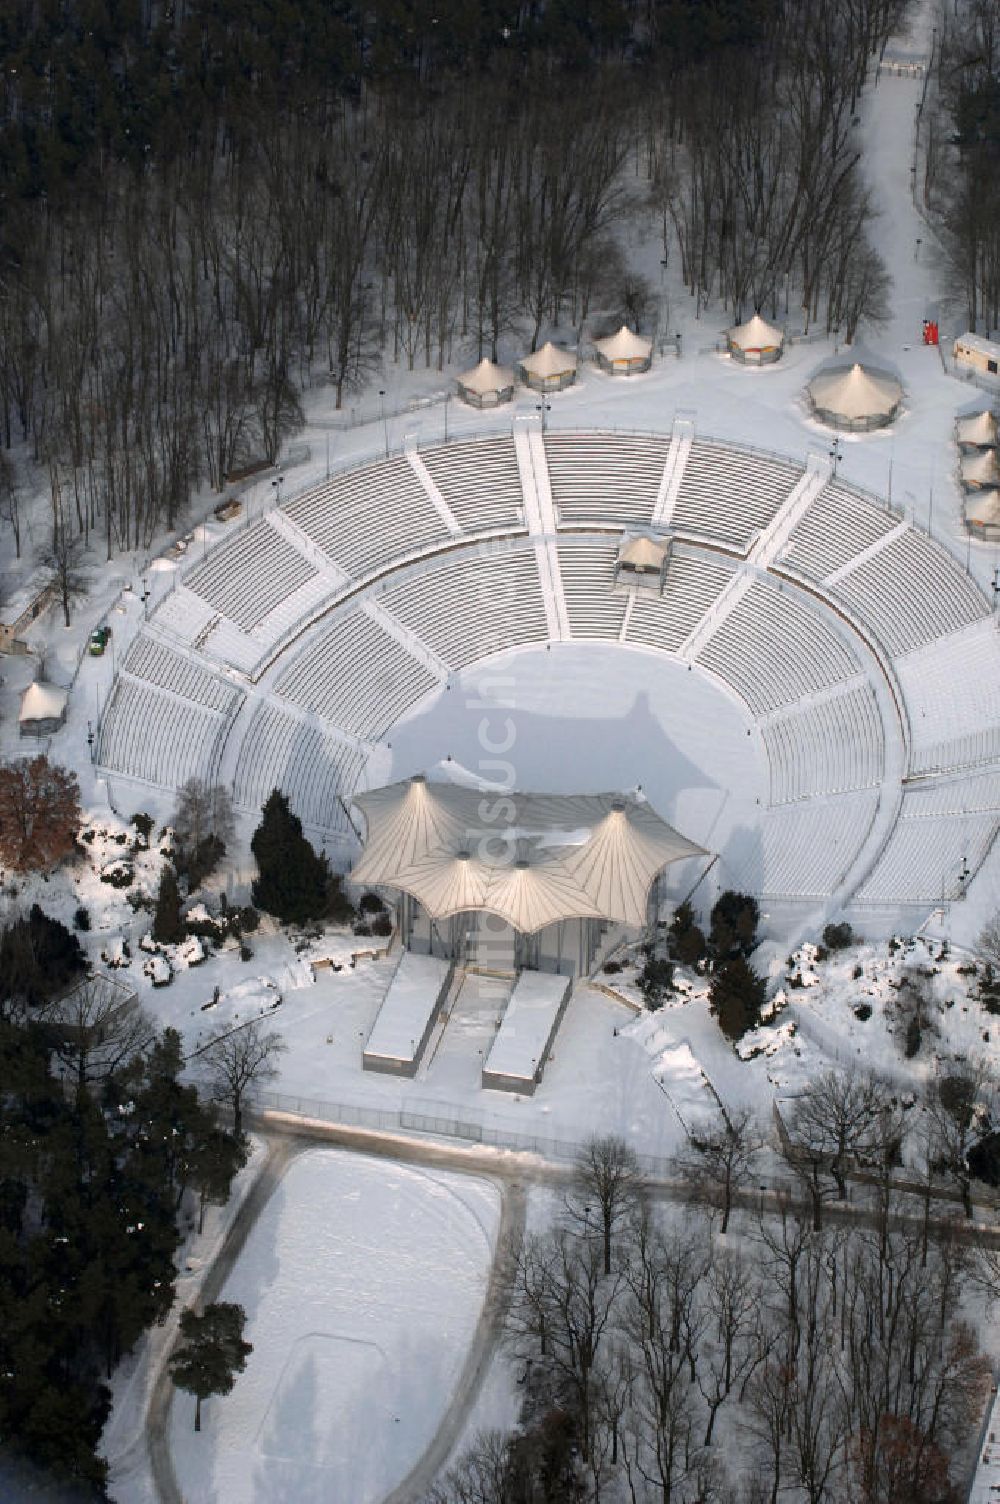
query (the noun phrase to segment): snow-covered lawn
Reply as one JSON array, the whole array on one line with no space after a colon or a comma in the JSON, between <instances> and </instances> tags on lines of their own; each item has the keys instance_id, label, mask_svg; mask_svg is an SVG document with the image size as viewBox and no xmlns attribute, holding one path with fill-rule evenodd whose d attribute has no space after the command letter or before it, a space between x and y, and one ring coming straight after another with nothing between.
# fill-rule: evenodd
<instances>
[{"instance_id":1,"label":"snow-covered lawn","mask_svg":"<svg viewBox=\"0 0 1000 1504\"><path fill-rule=\"evenodd\" d=\"M255 1226L221 1297L244 1305L253 1352L231 1395L204 1406L202 1433L193 1433L194 1400L179 1392L171 1410L171 1447L182 1491L189 1504L272 1504L279 1499L304 1504L368 1504L385 1496L422 1454L447 1410L481 1312L500 1215L496 1189L484 1180L412 1168L316 1148L294 1160Z\"/></svg>"}]
</instances>

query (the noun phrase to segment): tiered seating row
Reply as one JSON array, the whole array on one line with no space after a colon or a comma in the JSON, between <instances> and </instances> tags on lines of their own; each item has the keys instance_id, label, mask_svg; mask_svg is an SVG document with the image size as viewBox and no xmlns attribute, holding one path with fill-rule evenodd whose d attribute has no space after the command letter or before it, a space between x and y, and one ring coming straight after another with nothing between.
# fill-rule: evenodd
<instances>
[{"instance_id":1,"label":"tiered seating row","mask_svg":"<svg viewBox=\"0 0 1000 1504\"><path fill-rule=\"evenodd\" d=\"M1000 828L1000 809L997 805L997 778L951 782L939 789L914 789L904 793L900 815L875 868L854 897L858 904L932 903L958 898L986 856Z\"/></svg>"},{"instance_id":2,"label":"tiered seating row","mask_svg":"<svg viewBox=\"0 0 1000 1504\"><path fill-rule=\"evenodd\" d=\"M360 578L394 561L448 540L450 535L406 458L395 458L347 472L285 503L283 510L325 553L351 575Z\"/></svg>"},{"instance_id":3,"label":"tiered seating row","mask_svg":"<svg viewBox=\"0 0 1000 1504\"><path fill-rule=\"evenodd\" d=\"M727 542L745 551L750 545L754 534L766 527L802 476L804 468L781 460L696 439L689 453L673 512L671 526L679 533L690 533Z\"/></svg>"},{"instance_id":4,"label":"tiered seating row","mask_svg":"<svg viewBox=\"0 0 1000 1504\"><path fill-rule=\"evenodd\" d=\"M650 523L669 450L669 440L663 437L589 433L548 433L544 442L552 494L562 522L603 522Z\"/></svg>"},{"instance_id":5,"label":"tiered seating row","mask_svg":"<svg viewBox=\"0 0 1000 1504\"><path fill-rule=\"evenodd\" d=\"M220 739L226 724L224 717L198 704L187 704L130 677L119 677L101 721L97 752L99 765L126 776L176 789L192 777L209 778L214 775Z\"/></svg>"},{"instance_id":6,"label":"tiered seating row","mask_svg":"<svg viewBox=\"0 0 1000 1504\"><path fill-rule=\"evenodd\" d=\"M995 620L991 618L932 642L896 661L895 669L907 709L911 738L910 769L914 772L954 769L1000 757L1000 639Z\"/></svg>"},{"instance_id":7,"label":"tiered seating row","mask_svg":"<svg viewBox=\"0 0 1000 1504\"><path fill-rule=\"evenodd\" d=\"M174 692L182 697L213 710L223 712L228 710L239 693L233 686L221 680L196 663L141 632L129 648L122 665L123 670L135 678Z\"/></svg>"},{"instance_id":8,"label":"tiered seating row","mask_svg":"<svg viewBox=\"0 0 1000 1504\"><path fill-rule=\"evenodd\" d=\"M832 794L874 786L881 782L884 768L884 742L877 701L868 683L806 708L763 723L762 730L770 765L770 804L785 804L823 794Z\"/></svg>"},{"instance_id":9,"label":"tiered seating row","mask_svg":"<svg viewBox=\"0 0 1000 1504\"><path fill-rule=\"evenodd\" d=\"M868 835L879 802L877 790L842 795L823 803L811 802L784 806L763 815L757 850L749 854L739 874L739 884L770 898L822 898L831 896L839 887Z\"/></svg>"},{"instance_id":10,"label":"tiered seating row","mask_svg":"<svg viewBox=\"0 0 1000 1504\"><path fill-rule=\"evenodd\" d=\"M387 587L378 600L432 649L454 670L482 657L531 642L542 643L548 639L547 621L533 545L480 555L445 558Z\"/></svg>"},{"instance_id":11,"label":"tiered seating row","mask_svg":"<svg viewBox=\"0 0 1000 1504\"><path fill-rule=\"evenodd\" d=\"M370 739L379 736L437 682L432 674L364 612L357 610L332 618L276 681L276 690L281 696L360 737Z\"/></svg>"},{"instance_id":12,"label":"tiered seating row","mask_svg":"<svg viewBox=\"0 0 1000 1504\"><path fill-rule=\"evenodd\" d=\"M789 597L770 586L756 581L700 652L699 661L730 683L759 716L857 674L862 665L826 622Z\"/></svg>"},{"instance_id":13,"label":"tiered seating row","mask_svg":"<svg viewBox=\"0 0 1000 1504\"><path fill-rule=\"evenodd\" d=\"M185 586L248 632L287 597L316 575L314 567L264 519L213 548L204 561L185 577Z\"/></svg>"},{"instance_id":14,"label":"tiered seating row","mask_svg":"<svg viewBox=\"0 0 1000 1504\"><path fill-rule=\"evenodd\" d=\"M617 543L565 538L558 543L559 565L573 639L603 639L618 640L624 620L627 598L624 592L614 593L614 569L618 548Z\"/></svg>"},{"instance_id":15,"label":"tiered seating row","mask_svg":"<svg viewBox=\"0 0 1000 1504\"><path fill-rule=\"evenodd\" d=\"M947 552L911 528L839 581L830 592L844 600L862 622L867 623L890 655L904 654L950 632L954 632L989 614L987 605L979 589Z\"/></svg>"},{"instance_id":16,"label":"tiered seating row","mask_svg":"<svg viewBox=\"0 0 1000 1504\"><path fill-rule=\"evenodd\" d=\"M831 482L821 492L794 529L782 557L789 567L810 579L821 580L847 563L897 526L900 519L890 511L877 507L868 497L837 482Z\"/></svg>"},{"instance_id":17,"label":"tiered seating row","mask_svg":"<svg viewBox=\"0 0 1000 1504\"><path fill-rule=\"evenodd\" d=\"M511 438L467 442L420 451L420 457L459 524L468 532L519 527L523 520L523 497L515 447Z\"/></svg>"},{"instance_id":18,"label":"tiered seating row","mask_svg":"<svg viewBox=\"0 0 1000 1504\"><path fill-rule=\"evenodd\" d=\"M276 787L282 789L302 823L324 829L346 829L347 822L337 796L347 797L355 786L364 762L364 752L356 745L338 741L282 711L275 704L263 703L257 710L240 747L233 783L233 797L237 807L258 810Z\"/></svg>"},{"instance_id":19,"label":"tiered seating row","mask_svg":"<svg viewBox=\"0 0 1000 1504\"><path fill-rule=\"evenodd\" d=\"M626 636L628 642L675 652L718 598L732 576L730 571L710 561L674 554L668 561L663 595L644 589L637 590Z\"/></svg>"}]
</instances>

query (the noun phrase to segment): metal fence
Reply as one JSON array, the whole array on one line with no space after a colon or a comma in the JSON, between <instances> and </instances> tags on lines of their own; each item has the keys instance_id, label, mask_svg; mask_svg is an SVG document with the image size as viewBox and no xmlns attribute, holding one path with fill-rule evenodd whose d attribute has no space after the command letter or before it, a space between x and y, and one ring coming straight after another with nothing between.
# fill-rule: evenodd
<instances>
[{"instance_id":1,"label":"metal fence","mask_svg":"<svg viewBox=\"0 0 1000 1504\"><path fill-rule=\"evenodd\" d=\"M394 1106L364 1106L278 1092L257 1092L252 1098L252 1111L259 1113L280 1113L324 1125L456 1140L461 1142L534 1155L559 1163L573 1163L584 1145L578 1141L524 1132L504 1123L491 1120L486 1114L445 1102L417 1099ZM662 1181L675 1179L671 1161L665 1157L639 1153L637 1159L641 1170L649 1177Z\"/></svg>"}]
</instances>

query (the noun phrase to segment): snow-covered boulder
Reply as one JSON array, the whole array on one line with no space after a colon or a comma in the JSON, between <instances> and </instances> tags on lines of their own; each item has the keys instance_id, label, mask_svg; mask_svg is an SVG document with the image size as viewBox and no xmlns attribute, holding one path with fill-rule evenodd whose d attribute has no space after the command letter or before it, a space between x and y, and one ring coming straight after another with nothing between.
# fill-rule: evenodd
<instances>
[{"instance_id":1,"label":"snow-covered boulder","mask_svg":"<svg viewBox=\"0 0 1000 1504\"><path fill-rule=\"evenodd\" d=\"M118 936L106 942L101 951L101 958L109 968L116 969L126 967L130 964L131 954L127 940L122 936Z\"/></svg>"},{"instance_id":2,"label":"snow-covered boulder","mask_svg":"<svg viewBox=\"0 0 1000 1504\"><path fill-rule=\"evenodd\" d=\"M148 958L143 964L143 974L150 979L154 988L166 986L173 980L173 970L169 961L165 956L157 954Z\"/></svg>"}]
</instances>

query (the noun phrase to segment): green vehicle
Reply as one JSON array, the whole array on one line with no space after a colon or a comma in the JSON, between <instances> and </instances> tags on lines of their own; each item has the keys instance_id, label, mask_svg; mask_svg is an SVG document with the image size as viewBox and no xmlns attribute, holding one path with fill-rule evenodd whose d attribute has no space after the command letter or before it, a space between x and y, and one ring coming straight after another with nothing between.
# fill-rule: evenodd
<instances>
[{"instance_id":1,"label":"green vehicle","mask_svg":"<svg viewBox=\"0 0 1000 1504\"><path fill-rule=\"evenodd\" d=\"M93 630L89 637L88 648L89 654L93 656L102 656L111 637L111 629L107 626L102 626Z\"/></svg>"}]
</instances>

